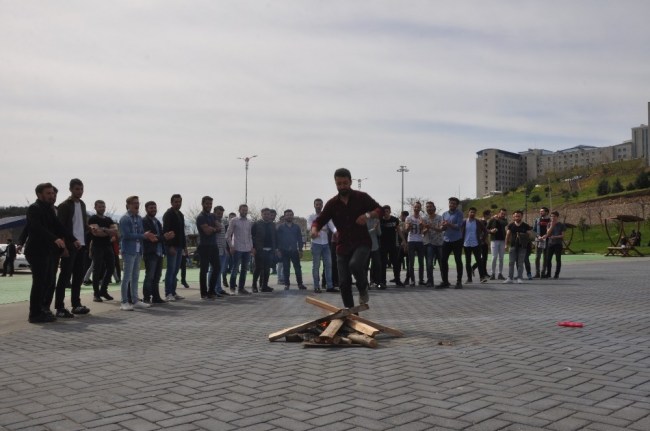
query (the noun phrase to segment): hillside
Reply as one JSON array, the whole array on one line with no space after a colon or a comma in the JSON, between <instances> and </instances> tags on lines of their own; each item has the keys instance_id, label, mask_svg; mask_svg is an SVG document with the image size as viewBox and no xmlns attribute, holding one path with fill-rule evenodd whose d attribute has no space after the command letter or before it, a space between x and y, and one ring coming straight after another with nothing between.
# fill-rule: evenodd
<instances>
[{"instance_id":1,"label":"hillside","mask_svg":"<svg viewBox=\"0 0 650 431\"><path fill-rule=\"evenodd\" d=\"M500 195L481 199L467 200L463 202L463 208L476 207L480 212L485 209L507 208L511 212L515 209L527 210L528 220L532 221L541 206L546 206L561 213L561 219L577 225L582 217L588 225L603 224L603 219L621 214L635 215L647 219L650 214L650 186L639 190L634 185L641 173L650 174L641 160L619 162L588 168L581 168L550 175L549 177L540 178L536 183L530 183ZM598 196L599 184L605 179L610 187L618 180L624 189L634 189ZM530 191L526 201L526 189Z\"/></svg>"}]
</instances>

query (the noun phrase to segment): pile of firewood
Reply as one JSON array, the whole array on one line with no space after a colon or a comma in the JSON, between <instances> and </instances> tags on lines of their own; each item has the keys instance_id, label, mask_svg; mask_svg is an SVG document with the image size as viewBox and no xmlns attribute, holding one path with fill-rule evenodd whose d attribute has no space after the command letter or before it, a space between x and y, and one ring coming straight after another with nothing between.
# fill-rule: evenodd
<instances>
[{"instance_id":1,"label":"pile of firewood","mask_svg":"<svg viewBox=\"0 0 650 431\"><path fill-rule=\"evenodd\" d=\"M287 342L302 342L304 347L364 347L376 348L378 344L375 336L382 332L398 337L403 337L404 333L396 329L385 326L361 317L356 314L369 308L367 304L361 305L347 309L337 307L314 297L307 297L305 301L331 313L326 316L278 331L269 335L269 341L275 341L284 337Z\"/></svg>"}]
</instances>

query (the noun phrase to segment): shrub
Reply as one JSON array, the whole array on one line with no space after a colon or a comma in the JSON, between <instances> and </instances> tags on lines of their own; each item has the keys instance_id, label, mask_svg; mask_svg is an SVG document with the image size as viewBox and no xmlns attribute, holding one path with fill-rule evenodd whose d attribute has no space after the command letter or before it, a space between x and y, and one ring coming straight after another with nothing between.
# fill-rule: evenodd
<instances>
[{"instance_id":1,"label":"shrub","mask_svg":"<svg viewBox=\"0 0 650 431\"><path fill-rule=\"evenodd\" d=\"M600 196L606 195L610 193L610 187L608 182L605 178L599 182L599 183L597 187L597 195Z\"/></svg>"},{"instance_id":2,"label":"shrub","mask_svg":"<svg viewBox=\"0 0 650 431\"><path fill-rule=\"evenodd\" d=\"M620 193L620 192L624 191L624 189L622 184L619 178L616 178L615 182L614 183L611 188L611 192L614 193Z\"/></svg>"}]
</instances>

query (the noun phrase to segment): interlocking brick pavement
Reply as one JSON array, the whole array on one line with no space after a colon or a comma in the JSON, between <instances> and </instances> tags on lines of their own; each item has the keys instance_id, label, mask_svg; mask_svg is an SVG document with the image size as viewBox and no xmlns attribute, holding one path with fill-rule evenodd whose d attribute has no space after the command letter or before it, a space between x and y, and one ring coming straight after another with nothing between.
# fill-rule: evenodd
<instances>
[{"instance_id":1,"label":"interlocking brick pavement","mask_svg":"<svg viewBox=\"0 0 650 431\"><path fill-rule=\"evenodd\" d=\"M117 304L103 305L107 311L48 325L25 325L0 336L0 430L237 430L348 430L357 429L380 430L607 430L626 429L642 431L650 429L650 307L647 259L614 259L565 265L561 280L539 280L521 285L495 283L466 285L462 291L414 288L371 291L370 309L362 315L405 331L408 337L399 339L381 335L379 349L304 349L298 344L266 341L269 333L320 316L320 311L303 301L308 292L293 291L201 301L196 289L182 291L189 299L136 312L119 312ZM566 319L584 322L585 328L562 328L555 323ZM340 305L338 295L322 294L321 298Z\"/></svg>"}]
</instances>

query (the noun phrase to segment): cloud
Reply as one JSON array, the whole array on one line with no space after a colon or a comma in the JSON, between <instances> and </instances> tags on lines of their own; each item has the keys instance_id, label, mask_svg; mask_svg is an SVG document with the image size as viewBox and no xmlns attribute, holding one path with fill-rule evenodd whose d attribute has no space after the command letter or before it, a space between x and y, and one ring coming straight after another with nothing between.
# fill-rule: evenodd
<instances>
[{"instance_id":1,"label":"cloud","mask_svg":"<svg viewBox=\"0 0 650 431\"><path fill-rule=\"evenodd\" d=\"M249 169L249 202L283 200L300 215L308 215L313 197L333 195L332 171L346 165L356 177L367 178L362 187L382 202L399 209L401 186L400 165L408 165L405 194L444 200L448 195L475 196L475 151L491 146L517 152L533 147L555 150L582 144L609 145L628 139L631 127L646 121L649 71L647 21L650 5L643 1L578 1L574 2L510 1L490 2L372 1L290 2L226 1L51 2L29 1L5 2L0 20L0 48L4 54L0 80L0 137L3 147L3 180L21 178L16 186L0 189L0 205L23 204L37 182L50 179L64 186L71 177L84 177L88 199L102 198L121 210L124 196L135 193L166 203L171 193L181 192L189 203L208 193L230 210L243 200L244 168L238 157L257 154Z\"/></svg>"}]
</instances>

